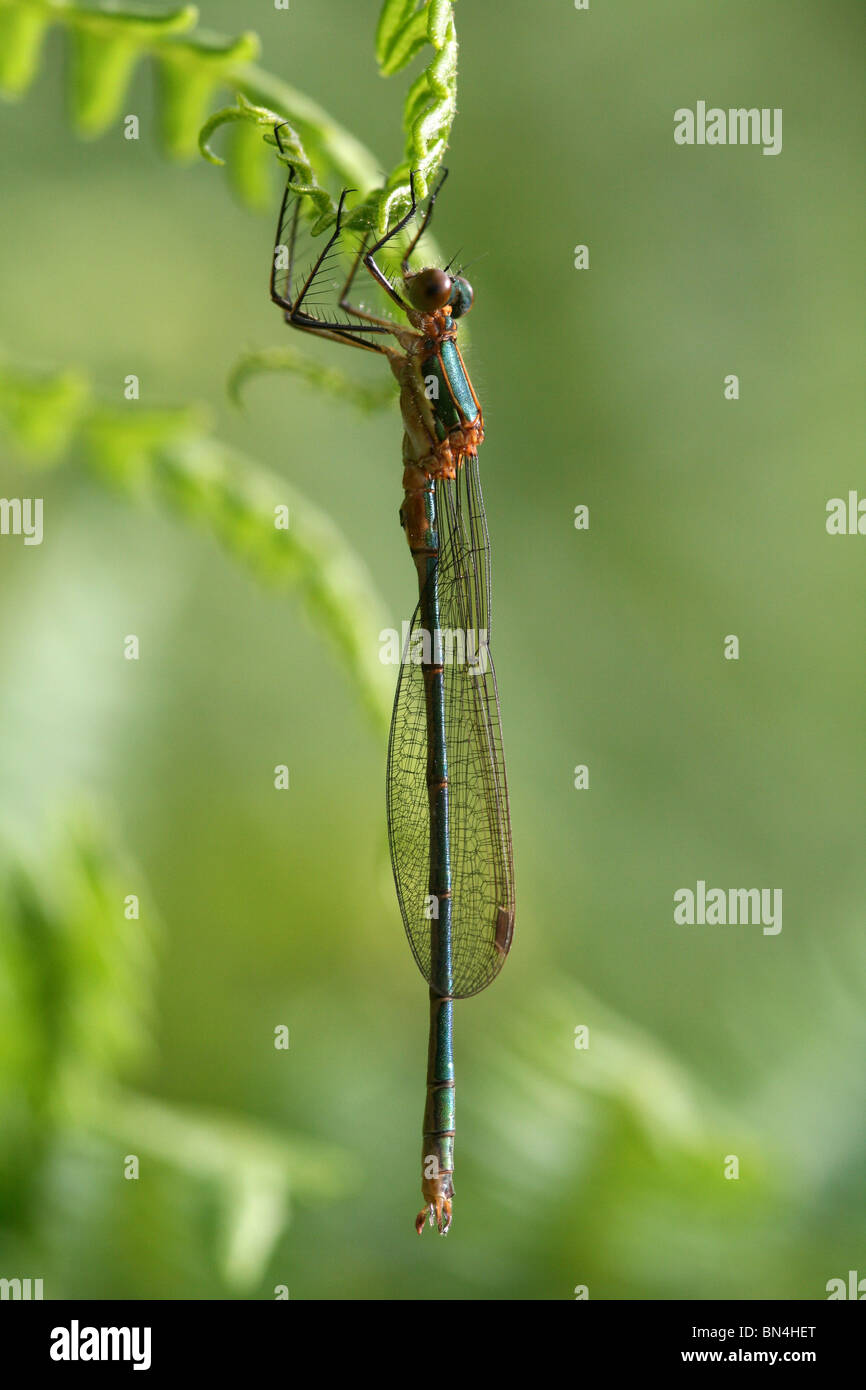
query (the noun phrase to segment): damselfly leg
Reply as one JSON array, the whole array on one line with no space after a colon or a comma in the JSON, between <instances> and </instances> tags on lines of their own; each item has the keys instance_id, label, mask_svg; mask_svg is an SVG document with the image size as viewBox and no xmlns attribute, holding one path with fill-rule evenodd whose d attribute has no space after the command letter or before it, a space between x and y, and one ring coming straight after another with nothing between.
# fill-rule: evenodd
<instances>
[{"instance_id":1,"label":"damselfly leg","mask_svg":"<svg viewBox=\"0 0 866 1390\"><path fill-rule=\"evenodd\" d=\"M395 303L405 312L409 312L411 308L402 297L389 279L379 267L375 259L376 254L405 228L415 215L417 207L415 188L415 174L413 169L410 173L410 207L407 213L373 245L364 257L364 264L376 281L388 296Z\"/></svg>"},{"instance_id":2,"label":"damselfly leg","mask_svg":"<svg viewBox=\"0 0 866 1390\"><path fill-rule=\"evenodd\" d=\"M294 171L290 170L281 206L270 273L270 298L283 309L286 322L296 328L371 351L379 352L383 350L380 345L351 335L355 334L387 333L392 330L384 324L352 323L320 317L304 309L303 305L333 250L340 242L342 231L342 216L346 197L351 190L344 190L341 195L334 228L299 289L294 290L293 285L301 209L299 197L290 205ZM286 290L282 293L277 286L278 268L287 269ZM281 267L283 255L287 258L286 264Z\"/></svg>"},{"instance_id":3,"label":"damselfly leg","mask_svg":"<svg viewBox=\"0 0 866 1390\"><path fill-rule=\"evenodd\" d=\"M436 187L430 197L423 217L419 226L407 248L400 267L405 278L411 275L409 261L422 237L429 226L432 216L436 200L448 176L448 170L444 169Z\"/></svg>"},{"instance_id":4,"label":"damselfly leg","mask_svg":"<svg viewBox=\"0 0 866 1390\"><path fill-rule=\"evenodd\" d=\"M405 229L417 210L414 171L410 175L410 210L368 248L369 232L362 237L339 295L329 292L328 275L336 258L341 258L346 254L344 218L346 200L352 189L342 190L333 229L316 255L309 245L306 252L314 257L306 276L299 275L300 264L307 258L299 248L302 240L310 241L303 206L303 194L297 191L296 169L289 164L287 181L280 209L270 277L270 297L283 311L284 318L292 327L378 353L388 351L378 342L370 340L374 336L394 334L395 326L391 320L352 303L349 298L359 265L363 264L379 288L405 312L408 307L375 257ZM280 126L274 126L274 135L281 154L287 153L280 136ZM330 300L330 312L321 313L317 307L324 296ZM282 284L277 283L279 271L285 272ZM422 227L426 226L430 213L429 206ZM337 310L348 317L338 318ZM417 244L420 231L411 244Z\"/></svg>"},{"instance_id":5,"label":"damselfly leg","mask_svg":"<svg viewBox=\"0 0 866 1390\"><path fill-rule=\"evenodd\" d=\"M340 302L341 309L363 320L391 328L390 321L354 306L348 302L348 296L359 265L363 262L379 285L386 281L393 292L393 285L374 260L371 268L369 260L403 230L416 208L414 193L414 172L409 177L413 196L413 204L407 216L400 221L366 253L366 238L362 242L346 283ZM430 197L424 215L401 260L401 268L404 280L412 277L409 260L430 223L436 199L449 172L445 169L437 186ZM402 298L391 294L405 311L406 306Z\"/></svg>"},{"instance_id":6,"label":"damselfly leg","mask_svg":"<svg viewBox=\"0 0 866 1390\"><path fill-rule=\"evenodd\" d=\"M357 271L364 258L367 239L366 235L362 240L342 292L339 302L339 307L345 312L353 315L364 322L378 325L382 331L393 332L393 324L388 320L350 303L348 297L352 289Z\"/></svg>"}]
</instances>

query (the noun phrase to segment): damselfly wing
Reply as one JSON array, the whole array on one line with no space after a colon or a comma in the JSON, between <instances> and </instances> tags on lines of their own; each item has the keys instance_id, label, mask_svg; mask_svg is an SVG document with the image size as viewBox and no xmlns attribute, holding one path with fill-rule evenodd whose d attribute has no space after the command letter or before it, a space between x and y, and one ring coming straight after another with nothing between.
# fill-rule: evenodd
<instances>
[{"instance_id":1,"label":"damselfly wing","mask_svg":"<svg viewBox=\"0 0 866 1390\"><path fill-rule=\"evenodd\" d=\"M405 929L418 966L429 984L434 984L431 944L431 912L436 910L429 893L430 826L427 777L428 729L427 695L422 658L425 649L442 656L451 874L451 996L467 998L488 986L500 970L510 945L515 906L508 798L496 678L490 651L490 550L476 455L464 457L455 479L436 483L436 513L439 520L438 607L441 627L438 636L424 632L421 600L416 608L404 648L392 720L388 754L387 803L392 866Z\"/></svg>"}]
</instances>

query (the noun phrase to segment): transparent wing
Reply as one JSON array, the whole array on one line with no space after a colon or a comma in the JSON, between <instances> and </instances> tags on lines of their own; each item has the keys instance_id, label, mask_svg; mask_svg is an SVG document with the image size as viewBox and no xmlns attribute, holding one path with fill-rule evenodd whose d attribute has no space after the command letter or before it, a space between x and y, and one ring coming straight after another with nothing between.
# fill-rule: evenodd
<instances>
[{"instance_id":1,"label":"transparent wing","mask_svg":"<svg viewBox=\"0 0 866 1390\"><path fill-rule=\"evenodd\" d=\"M466 457L455 481L437 482L436 499L441 544L438 574L440 623L442 627L452 899L453 996L465 997L483 990L496 976L510 947L514 917L513 867L508 799L496 679L489 652L490 578L489 546L476 457ZM422 665L404 658L400 672L389 741L387 796L389 835L393 870L404 923L413 953L425 979L431 983L431 923L427 909L429 888L430 824L427 784L427 716ZM412 620L407 651L418 645L412 638L422 627L420 602Z\"/></svg>"}]
</instances>

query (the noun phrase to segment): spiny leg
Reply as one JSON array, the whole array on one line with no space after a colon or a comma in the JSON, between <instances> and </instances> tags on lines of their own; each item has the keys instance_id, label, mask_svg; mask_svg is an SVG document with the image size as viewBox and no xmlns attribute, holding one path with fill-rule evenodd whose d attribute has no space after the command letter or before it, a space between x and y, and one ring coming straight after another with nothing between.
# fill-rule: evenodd
<instances>
[{"instance_id":1,"label":"spiny leg","mask_svg":"<svg viewBox=\"0 0 866 1390\"><path fill-rule=\"evenodd\" d=\"M270 294L272 301L282 308L285 321L293 327L338 342L381 354L385 352L384 348L376 344L360 340L352 336L353 332L363 330L370 332L379 332L384 330L371 327L367 330L366 325L344 325L323 321L306 314L299 310L300 297L295 301L280 294L275 287L276 253L280 244L279 240L275 245L271 271ZM277 236L282 225L283 210L281 210L280 223ZM283 209L289 189L283 199ZM309 287L309 282L304 291Z\"/></svg>"},{"instance_id":2,"label":"spiny leg","mask_svg":"<svg viewBox=\"0 0 866 1390\"><path fill-rule=\"evenodd\" d=\"M277 252L285 246L281 239L286 208L292 187L295 171L293 166L288 166L286 184L279 212L270 275L270 294L272 301L284 307L290 302L278 294L276 286ZM292 216L290 236L288 245L289 259L287 279L287 287L291 287L294 275L294 255L300 207L300 199L296 198ZM274 126L274 135L281 154L286 154L279 133L281 126Z\"/></svg>"},{"instance_id":3,"label":"spiny leg","mask_svg":"<svg viewBox=\"0 0 866 1390\"><path fill-rule=\"evenodd\" d=\"M380 316L375 315L352 305L348 299L359 265L364 257L366 242L366 233L359 245L359 249L351 268L343 289L339 303L340 308L356 317L372 324L376 324L388 331L393 331L393 326L390 321Z\"/></svg>"},{"instance_id":4,"label":"spiny leg","mask_svg":"<svg viewBox=\"0 0 866 1390\"><path fill-rule=\"evenodd\" d=\"M290 192L292 171L290 170L288 179L279 211L275 240L271 262L269 289L272 301L282 306L286 306L287 302L284 297L279 294L276 288L276 277L278 252L284 245L280 239L283 228L283 221ZM294 228L297 216L297 207L296 207L293 225L292 238L292 245L294 241ZM289 272L291 276L291 252Z\"/></svg>"},{"instance_id":5,"label":"spiny leg","mask_svg":"<svg viewBox=\"0 0 866 1390\"><path fill-rule=\"evenodd\" d=\"M384 291L404 312L410 312L410 307L403 299L376 263L375 256L384 246L402 231L415 215L417 207L415 191L415 174L413 169L410 173L410 190L411 204L407 213L370 248L363 258L366 268Z\"/></svg>"},{"instance_id":6,"label":"spiny leg","mask_svg":"<svg viewBox=\"0 0 866 1390\"><path fill-rule=\"evenodd\" d=\"M312 267L302 288L294 303L294 310L300 310L303 301L319 272L322 265L332 248L338 242L341 232L342 216L346 198L353 189L343 189L339 200L333 233L326 243Z\"/></svg>"},{"instance_id":7,"label":"spiny leg","mask_svg":"<svg viewBox=\"0 0 866 1390\"><path fill-rule=\"evenodd\" d=\"M280 240L288 200L291 193L294 170L290 168L280 210L270 276L270 297L284 312L284 319L293 327L366 350L382 353L386 350L376 344L356 339L353 334L391 333L393 327L384 320L371 326L366 323L350 324L320 319L303 311L301 306L330 251L341 235L344 205L350 189L344 189L340 197L334 230L317 258L298 295L293 298L279 292L276 285L277 253L284 244ZM294 264L294 248L299 215L299 204L295 205L293 215L289 249L289 284ZM279 126L273 130L281 152L285 152L279 137Z\"/></svg>"},{"instance_id":8,"label":"spiny leg","mask_svg":"<svg viewBox=\"0 0 866 1390\"><path fill-rule=\"evenodd\" d=\"M438 184L431 195L423 218L412 240L407 248L401 264L401 268L405 278L410 272L409 259L414 252L420 240L430 223L436 200L448 176L448 170L444 169Z\"/></svg>"}]
</instances>

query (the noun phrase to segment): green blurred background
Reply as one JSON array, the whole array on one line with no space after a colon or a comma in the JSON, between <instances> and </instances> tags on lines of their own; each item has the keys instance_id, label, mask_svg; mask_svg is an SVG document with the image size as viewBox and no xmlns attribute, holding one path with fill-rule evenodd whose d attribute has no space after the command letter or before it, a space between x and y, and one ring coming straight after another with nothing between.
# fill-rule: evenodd
<instances>
[{"instance_id":1,"label":"green blurred background","mask_svg":"<svg viewBox=\"0 0 866 1390\"><path fill-rule=\"evenodd\" d=\"M862 866L864 794L862 538L826 535L825 503L859 485L863 79L852 59L864 35L863 5L785 0L597 4L579 14L568 0L460 0L460 100L436 236L448 254L477 257L470 365L488 423L481 463L494 550L495 650L509 763L518 889L516 946L496 987L456 1009L458 1123L455 1222L448 1239L414 1236L428 1009L393 898L384 828L384 744L334 653L291 596L259 585L206 535L103 490L75 459L44 474L5 443L0 493L45 498L45 544L0 539L0 736L2 1096L0 1276L44 1277L46 1297L271 1298L278 1284L300 1299L570 1298L579 1284L594 1298L824 1298L827 1279L866 1269L866 1059ZM217 435L291 482L353 538L397 628L412 608L413 572L399 526L400 428L395 411L364 418L288 376L251 384L244 415L228 404L224 382L241 349L286 339L264 288L274 223L234 203L218 170L165 162L149 132L155 106L148 67L138 70L123 109L142 114L142 140L75 140L62 97L64 42L51 34L41 75L22 103L2 108L0 340L11 361L86 371L105 401L121 405L123 377L138 373L145 405L208 403ZM399 157L405 73L385 83L374 68L374 0L292 0L290 12L204 0L202 22L224 32L259 31L263 65L314 97L390 166ZM784 108L784 152L675 146L672 112L697 102ZM673 892L696 884L783 889L784 930L674 926ZM140 635L141 661L122 660L124 634ZM291 767L291 792L272 790L276 763ZM125 894L141 894L141 921L123 919ZM573 790L574 765L590 766L590 790ZM140 1156L140 1180L123 1180L124 1155ZM726 634L740 636L740 661L722 659ZM575 244L588 243L591 269L573 270ZM740 375L740 401L722 398L727 373ZM291 1028L289 1052L272 1046L277 1024ZM590 530L573 529L577 504L590 506ZM739 1156L740 1179L725 1179L726 1155ZM590 1027L590 1049L574 1049L577 1026Z\"/></svg>"}]
</instances>

